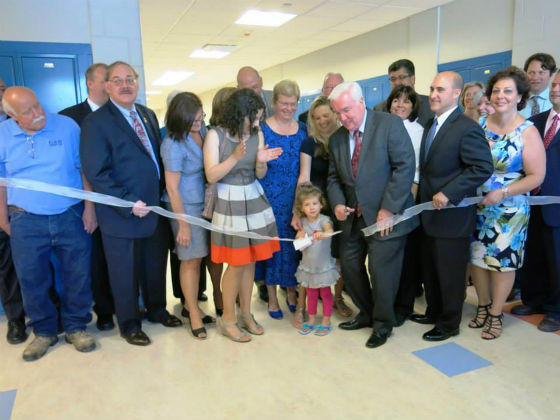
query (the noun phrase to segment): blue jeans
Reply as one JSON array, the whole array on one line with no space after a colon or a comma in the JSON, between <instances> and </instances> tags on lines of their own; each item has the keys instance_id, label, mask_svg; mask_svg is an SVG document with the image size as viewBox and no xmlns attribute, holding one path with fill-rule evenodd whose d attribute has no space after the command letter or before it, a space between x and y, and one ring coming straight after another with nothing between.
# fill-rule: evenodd
<instances>
[{"instance_id":1,"label":"blue jeans","mask_svg":"<svg viewBox=\"0 0 560 420\"><path fill-rule=\"evenodd\" d=\"M29 325L37 336L56 336L58 316L56 308L48 294L54 282L48 262L53 251L60 265L60 279L63 290L61 294L61 319L64 330L69 333L85 329L92 317L90 312L92 304L90 272L91 237L84 229L82 219L83 203L78 203L59 215L37 215L22 211L10 211L12 256L22 291L25 312L30 319Z\"/></svg>"}]
</instances>

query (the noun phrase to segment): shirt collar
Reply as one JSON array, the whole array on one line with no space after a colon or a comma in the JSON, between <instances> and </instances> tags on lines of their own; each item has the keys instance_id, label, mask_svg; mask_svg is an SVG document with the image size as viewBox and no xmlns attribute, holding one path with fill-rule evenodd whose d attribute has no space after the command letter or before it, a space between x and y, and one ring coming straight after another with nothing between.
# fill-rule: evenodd
<instances>
[{"instance_id":1,"label":"shirt collar","mask_svg":"<svg viewBox=\"0 0 560 420\"><path fill-rule=\"evenodd\" d=\"M92 111L93 112L100 108L101 107L94 102L88 97L87 99L87 103L88 103Z\"/></svg>"},{"instance_id":2,"label":"shirt collar","mask_svg":"<svg viewBox=\"0 0 560 420\"><path fill-rule=\"evenodd\" d=\"M13 136L23 135L24 136L34 136L41 133L52 131L54 131L54 123L51 114L45 113L45 126L41 129L32 134L26 132L16 123L15 119L11 119L7 122L10 133Z\"/></svg>"},{"instance_id":3,"label":"shirt collar","mask_svg":"<svg viewBox=\"0 0 560 420\"><path fill-rule=\"evenodd\" d=\"M538 97L544 100L548 100L549 96L549 89L548 87L540 93L539 94L535 94L531 93L529 98Z\"/></svg>"},{"instance_id":4,"label":"shirt collar","mask_svg":"<svg viewBox=\"0 0 560 420\"><path fill-rule=\"evenodd\" d=\"M131 110L130 108L130 110L121 106L111 99L110 100L119 110L126 118L130 118L130 112L133 111L138 115L136 108L134 103Z\"/></svg>"},{"instance_id":5,"label":"shirt collar","mask_svg":"<svg viewBox=\"0 0 560 420\"><path fill-rule=\"evenodd\" d=\"M438 122L437 126L438 125L440 127L443 125L446 120L451 114L453 112L459 107L457 106L456 106L451 109L445 112L436 118Z\"/></svg>"},{"instance_id":6,"label":"shirt collar","mask_svg":"<svg viewBox=\"0 0 560 420\"><path fill-rule=\"evenodd\" d=\"M364 114L361 125L360 126L358 129L362 134L363 135L365 131L365 127L367 116L367 109L364 109ZM352 135L355 133L353 132L349 133Z\"/></svg>"}]
</instances>

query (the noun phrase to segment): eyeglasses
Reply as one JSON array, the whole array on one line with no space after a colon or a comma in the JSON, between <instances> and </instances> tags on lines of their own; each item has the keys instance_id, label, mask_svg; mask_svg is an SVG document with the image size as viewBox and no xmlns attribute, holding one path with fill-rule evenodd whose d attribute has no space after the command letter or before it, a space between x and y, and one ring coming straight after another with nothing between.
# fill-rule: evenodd
<instances>
[{"instance_id":1,"label":"eyeglasses","mask_svg":"<svg viewBox=\"0 0 560 420\"><path fill-rule=\"evenodd\" d=\"M401 75L397 76L393 76L389 78L390 83L391 82L402 81L410 77L410 75Z\"/></svg>"},{"instance_id":2,"label":"eyeglasses","mask_svg":"<svg viewBox=\"0 0 560 420\"><path fill-rule=\"evenodd\" d=\"M125 82L127 84L125 85L131 86L135 85L137 81L137 79L133 77L128 77L125 79L124 80L120 78L116 77L110 80L110 82L114 85L118 87L122 86Z\"/></svg>"},{"instance_id":3,"label":"eyeglasses","mask_svg":"<svg viewBox=\"0 0 560 420\"><path fill-rule=\"evenodd\" d=\"M34 141L33 136L26 136L26 141L29 147L28 152L28 153L32 159L36 159L35 158Z\"/></svg>"},{"instance_id":4,"label":"eyeglasses","mask_svg":"<svg viewBox=\"0 0 560 420\"><path fill-rule=\"evenodd\" d=\"M206 114L203 112L201 116L202 117L198 119L194 119L193 122L203 122L206 117Z\"/></svg>"}]
</instances>

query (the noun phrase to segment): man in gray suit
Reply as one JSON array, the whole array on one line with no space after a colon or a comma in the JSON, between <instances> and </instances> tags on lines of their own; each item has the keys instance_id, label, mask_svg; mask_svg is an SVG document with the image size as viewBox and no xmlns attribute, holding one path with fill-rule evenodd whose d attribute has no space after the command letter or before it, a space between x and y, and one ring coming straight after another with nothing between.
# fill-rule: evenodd
<instances>
[{"instance_id":1,"label":"man in gray suit","mask_svg":"<svg viewBox=\"0 0 560 420\"><path fill-rule=\"evenodd\" d=\"M406 235L418 225L418 219L414 218L396 225L393 230L391 217L414 204L411 189L415 168L415 159L411 141L401 119L391 114L367 110L360 86L353 81L337 85L330 95L331 107L343 125L331 137L329 143L330 159L328 181L328 196L336 217L340 221L342 274L348 291L360 311L355 319L339 324L340 329L352 330L373 326L373 332L366 343L367 347L373 348L383 345L391 333L395 320L393 305L398 288L402 265ZM380 232L366 238L360 230L376 222L385 229ZM365 266L366 255L368 260L371 284Z\"/></svg>"},{"instance_id":2,"label":"man in gray suit","mask_svg":"<svg viewBox=\"0 0 560 420\"><path fill-rule=\"evenodd\" d=\"M407 59L401 59L391 63L388 69L389 80L391 84L391 89L395 89L395 87L402 85L411 86L414 90L415 84L415 68L413 62ZM426 126L426 123L433 118L434 114L430 107L428 96L424 95L418 94L419 103L418 120L421 125ZM374 107L374 111L390 112L390 108L387 108L386 99Z\"/></svg>"},{"instance_id":3,"label":"man in gray suit","mask_svg":"<svg viewBox=\"0 0 560 420\"><path fill-rule=\"evenodd\" d=\"M263 83L262 78L257 71L257 70L250 66L246 66L239 69L237 76L237 88L247 88L251 89L262 98L265 104L265 112L262 118L268 118L274 114L273 101L273 92L271 91L262 90Z\"/></svg>"}]
</instances>

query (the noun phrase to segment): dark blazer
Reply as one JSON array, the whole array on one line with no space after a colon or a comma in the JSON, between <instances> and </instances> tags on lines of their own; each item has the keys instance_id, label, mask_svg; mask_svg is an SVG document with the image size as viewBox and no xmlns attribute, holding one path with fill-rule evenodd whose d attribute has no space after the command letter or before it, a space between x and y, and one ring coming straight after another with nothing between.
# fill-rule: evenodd
<instances>
[{"instance_id":1,"label":"dark blazer","mask_svg":"<svg viewBox=\"0 0 560 420\"><path fill-rule=\"evenodd\" d=\"M148 205L159 205L164 183L164 171L159 152L161 141L157 119L153 111L139 104L135 105L145 127L159 165L160 179L154 162L133 129L116 106L109 100L104 106L87 116L82 124L80 151L83 172L95 192L106 194L134 202L141 200ZM102 232L106 232L113 236L125 238L138 238L150 236L156 228L158 215L151 213L141 219L133 215L130 208L122 208L95 204L98 222Z\"/></svg>"},{"instance_id":2,"label":"dark blazer","mask_svg":"<svg viewBox=\"0 0 560 420\"><path fill-rule=\"evenodd\" d=\"M90 106L86 99L86 101L59 111L59 114L67 116L71 118L81 127L82 123L86 116L90 114L92 111Z\"/></svg>"},{"instance_id":3,"label":"dark blazer","mask_svg":"<svg viewBox=\"0 0 560 420\"><path fill-rule=\"evenodd\" d=\"M419 102L418 117L418 121L422 126L426 127L429 122L433 120L434 114L429 105L429 100L428 96L424 95L418 94ZM389 112L386 106L386 99L375 106L374 109L376 111L385 112Z\"/></svg>"},{"instance_id":4,"label":"dark blazer","mask_svg":"<svg viewBox=\"0 0 560 420\"><path fill-rule=\"evenodd\" d=\"M560 196L560 129L556 134L546 151L546 171L545 178L541 186L540 196ZM543 218L547 225L553 227L560 227L560 205L555 204L553 205L545 205L541 206ZM538 130L543 140L545 135L546 122L550 112L549 110L540 113L529 118Z\"/></svg>"},{"instance_id":5,"label":"dark blazer","mask_svg":"<svg viewBox=\"0 0 560 420\"><path fill-rule=\"evenodd\" d=\"M465 116L458 108L453 111L440 128L435 137L426 158L425 157L425 140L433 121L425 128L421 145L420 156L420 169L419 202L430 202L435 194L442 191L453 205L457 205L463 198L476 195L476 189L490 177L494 170L492 156L482 128L476 122ZM451 238L468 237L474 230L476 218L476 205L463 208L427 211L421 212L421 219L424 230L428 235L443 238Z\"/></svg>"},{"instance_id":6,"label":"dark blazer","mask_svg":"<svg viewBox=\"0 0 560 420\"><path fill-rule=\"evenodd\" d=\"M376 222L378 210L383 208L395 213L400 213L407 208L414 205L411 189L415 170L415 155L410 138L401 119L394 115L367 110L365 129L362 138L362 146L359 159L357 176L355 179L352 173L348 130L342 126L329 139L329 154L328 197L333 209L340 204L355 208L357 203L361 204L362 214L365 222L368 226ZM407 234L419 224L416 217L395 226L392 232L382 239L387 239ZM341 230L351 231L354 214L348 217L346 221L340 223ZM379 239L379 232L374 236Z\"/></svg>"}]
</instances>

